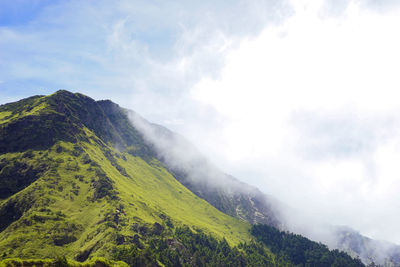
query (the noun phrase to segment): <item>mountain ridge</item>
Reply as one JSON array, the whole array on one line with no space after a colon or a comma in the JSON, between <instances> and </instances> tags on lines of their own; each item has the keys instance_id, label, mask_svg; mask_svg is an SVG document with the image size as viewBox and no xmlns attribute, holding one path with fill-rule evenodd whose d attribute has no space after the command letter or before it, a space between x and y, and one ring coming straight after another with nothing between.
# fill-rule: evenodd
<instances>
[{"instance_id":1,"label":"mountain ridge","mask_svg":"<svg viewBox=\"0 0 400 267\"><path fill-rule=\"evenodd\" d=\"M122 179L130 179L126 176L136 176L146 169L152 172L146 171L146 177L153 177L158 181L164 180L156 177L167 177L167 172L160 163L152 159L147 162L137 156L141 148L145 144L136 143L136 147L128 147L130 153L122 154L110 147L100 139L88 128L77 129L77 121L73 113L73 107L65 106L57 99L53 102L54 95L50 97L50 106L55 104L56 111L46 111L43 106L40 110L45 114L45 118L50 118L46 115L50 113L51 118L59 119L64 122L69 122L68 127L61 129L68 134L60 135L56 132L52 135L49 142L43 142L39 139L37 143L30 143L35 137L30 137L24 141L30 144L13 144L14 138L9 136L9 132L17 125L22 127L22 132L26 132L31 130L31 125L25 124L22 126L16 117L12 117L17 115L10 114L2 120L8 122L6 126L2 123L1 142L9 150L3 149L2 165L1 172L2 178L8 176L25 178L20 175L21 170L19 166L14 166L15 161L29 165L36 165L37 162L51 162L44 168L48 176L55 176L55 181L60 179L56 177L62 176L63 179L68 179L72 184L76 183L76 188L71 188L72 193L79 186L81 191L84 186L92 194L92 198L101 200L104 197L110 198L115 188L115 181L109 177L117 175ZM40 186L36 185L43 181L43 176L29 180L30 184L25 187L22 184L15 193L15 197L11 196L2 200L0 212L6 213L11 210L17 216L2 216L3 229L14 223L3 219L7 217L17 221L36 203L31 198L34 193L30 187L35 186L34 191L38 191ZM121 139L118 132L107 131L100 127L100 132L95 121L89 121L85 124L102 135L104 140L111 140L112 138L121 141ZM216 211L212 211L207 208L207 212L211 212L217 218L230 221L229 225L242 225L243 230L236 229L235 232L241 232L240 235L249 236L246 229L245 225L239 222L235 222L221 213L217 216ZM31 115L25 110L21 111L23 121L36 122L37 120L35 113L40 111L37 108ZM53 122L39 126L36 126L39 133L43 130L40 127L47 129L51 127L59 127L59 123ZM87 170L83 170L84 166L90 166L85 168L90 169L90 177L95 177L94 181L79 181L88 175L82 174ZM235 236L224 230L219 229L226 226L221 222L213 226L218 228L217 234L220 232L225 232L226 237ZM61 98L72 97L71 93L63 91L55 95L56 99L61 94ZM185 187L179 186L180 195L192 194ZM15 207L17 201L22 194L24 198L22 202L28 205ZM178 187L178 182L168 173L169 180L175 184L173 188ZM154 218L152 214L148 219L151 221L157 221L162 222L161 218ZM130 159L132 164L127 166L123 157ZM42 105L41 98L32 99L38 102L38 106ZM68 116L62 116L56 113L61 110ZM81 194L75 195L68 192L72 197L83 197ZM0 106L0 111L5 111L4 106ZM70 132L76 135L72 138L69 136ZM145 186L150 180L146 180L142 186ZM60 173L60 169L64 169L64 175ZM135 172L131 167L138 166ZM234 238L230 241L237 243L236 238ZM159 192L165 198L166 193ZM203 218L212 218L204 214ZM79 160L75 160L74 155L77 155ZM70 174L75 172L74 176L70 178ZM57 184L62 182L53 181L52 183ZM61 136L62 141L55 139ZM97 179L97 175L105 179ZM189 225L197 225L194 221ZM102 167L98 167L105 164L108 166ZM29 193L23 194L27 189ZM190 198L194 200L194 194ZM146 211L147 207L141 207ZM58 190L64 191L61 187ZM133 135L138 134L133 131ZM58 194L56 190L53 194ZM200 201L196 199L196 204ZM160 198L159 201L165 201ZM27 101L31 102L32 98ZM61 186L68 186L64 184ZM91 200L89 204L92 205ZM184 218L185 216L179 215Z\"/></svg>"},{"instance_id":2,"label":"mountain ridge","mask_svg":"<svg viewBox=\"0 0 400 267\"><path fill-rule=\"evenodd\" d=\"M132 111L124 109L108 100L96 101L84 95L61 90L49 96L36 96L0 106L0 191L7 193L0 196L0 248L3 252L0 259L14 256L23 257L47 257L60 254L81 261L102 255L127 262L134 266L140 263L157 265L177 263L193 265L193 260L187 252L192 251L199 262L207 262L219 259L221 263L232 262L227 266L251 265L257 260L267 266L290 266L294 264L281 255L274 254L249 231L252 227L249 223L265 223L278 226L277 216L265 197L258 189L251 187L220 171L195 151L188 142L165 128L148 122ZM348 256L332 253L316 244L323 254L331 255L332 263L336 258L352 263ZM179 159L169 149L180 147L193 156ZM215 185L215 178L226 185L224 189ZM155 140L150 139L155 132ZM355 259L356 266L361 266ZM152 133L145 131L151 129Z\"/></svg>"}]
</instances>

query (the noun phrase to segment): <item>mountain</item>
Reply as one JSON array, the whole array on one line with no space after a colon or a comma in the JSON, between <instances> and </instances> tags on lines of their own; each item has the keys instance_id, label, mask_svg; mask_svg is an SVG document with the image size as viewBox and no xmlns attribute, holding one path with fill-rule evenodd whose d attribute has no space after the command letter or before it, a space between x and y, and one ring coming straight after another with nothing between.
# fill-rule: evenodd
<instances>
[{"instance_id":1,"label":"mountain","mask_svg":"<svg viewBox=\"0 0 400 267\"><path fill-rule=\"evenodd\" d=\"M295 211L272 197L264 194L256 188L244 183L229 175L222 172L205 158L199 151L183 137L159 125L149 123L132 111L128 115L135 126L143 135L146 142L152 146L156 156L182 184L198 196L204 199L219 210L234 217L247 221L253 224L265 224L286 231L291 231L302 234L316 241L328 244L330 248L344 251L368 264L376 263L385 266L400 266L400 246L387 242L370 239L348 227L328 225L318 225L319 233L316 235L310 232L309 221L303 222L303 229L297 229L293 227L293 218L289 219L287 213L291 213L290 217L302 218L301 211ZM326 233L321 237L321 231Z\"/></svg>"},{"instance_id":2,"label":"mountain","mask_svg":"<svg viewBox=\"0 0 400 267\"><path fill-rule=\"evenodd\" d=\"M376 240L366 237L362 235L358 232L348 227L343 226L339 227L338 226L333 228L333 231L336 238L333 246L350 254L358 257L368 264L373 262L382 266L400 266L400 246L389 242Z\"/></svg>"},{"instance_id":3,"label":"mountain","mask_svg":"<svg viewBox=\"0 0 400 267\"><path fill-rule=\"evenodd\" d=\"M220 171L199 154L185 139L160 126L149 123L132 111L124 109L108 100L96 101L84 95L62 90L48 96L36 96L0 106L0 259L6 259L0 265L21 266L71 264L92 260L87 265L103 266L128 264L132 266L289 266L311 262L318 263L323 261L330 266L343 261L349 266L362 266L361 262L352 259L347 255L329 251L325 246L314 242L271 230L278 241L272 243L251 225L261 223L279 227L278 213L273 204L273 200L257 190ZM17 260L12 257L41 259L58 257L57 262L33 260ZM283 237L291 241L283 246L275 244ZM319 252L311 259L308 255L312 252ZM293 246L296 242L306 246ZM108 260L95 258L101 256Z\"/></svg>"}]
</instances>

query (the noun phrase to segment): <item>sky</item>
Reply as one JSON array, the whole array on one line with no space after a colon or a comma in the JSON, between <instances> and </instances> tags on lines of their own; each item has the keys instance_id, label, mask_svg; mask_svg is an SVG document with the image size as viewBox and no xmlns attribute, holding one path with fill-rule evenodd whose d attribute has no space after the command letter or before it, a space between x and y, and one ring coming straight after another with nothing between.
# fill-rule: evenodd
<instances>
[{"instance_id":1,"label":"sky","mask_svg":"<svg viewBox=\"0 0 400 267\"><path fill-rule=\"evenodd\" d=\"M400 3L395 0L351 0L157 1L0 0L0 104L39 94L49 94L59 89L82 93L97 99L110 99L124 107L134 110L150 121L161 124L183 135L220 168L297 209L311 219L339 225L348 225L371 237L400 243L400 102L400 49Z\"/></svg>"}]
</instances>

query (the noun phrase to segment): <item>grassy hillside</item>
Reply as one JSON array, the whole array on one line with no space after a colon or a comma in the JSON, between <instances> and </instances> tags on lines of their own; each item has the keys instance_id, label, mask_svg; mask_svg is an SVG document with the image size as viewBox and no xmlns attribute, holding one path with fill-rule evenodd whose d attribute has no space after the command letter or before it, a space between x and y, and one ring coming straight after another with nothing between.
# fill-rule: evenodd
<instances>
[{"instance_id":1,"label":"grassy hillside","mask_svg":"<svg viewBox=\"0 0 400 267\"><path fill-rule=\"evenodd\" d=\"M252 236L250 223L225 214L191 191L175 178L166 164L161 161L153 145L146 142L144 136L130 123L125 110L110 101L95 101L87 96L60 91L50 96L36 96L13 103L0 106L0 266L31 266L36 265L51 266L119 266L127 263L132 266L292 266L293 262L278 251L271 253L267 246ZM236 201L243 208L254 200L250 198ZM251 213L258 210L253 204Z\"/></svg>"},{"instance_id":2,"label":"grassy hillside","mask_svg":"<svg viewBox=\"0 0 400 267\"><path fill-rule=\"evenodd\" d=\"M84 125L70 125L66 129L62 123L70 124L72 120L52 107L52 103L59 101L57 94L48 97L38 96L0 108L0 122L3 132L2 139L10 142L2 143L4 152L0 156L0 231L0 258L13 257L42 257L65 256L84 259L90 256L109 256L117 244L136 235L144 239L147 232L157 223L166 229L170 225L188 225L194 230L201 230L220 239L225 238L231 246L250 239L249 224L226 215L195 195L177 181L163 166L157 159L149 157L146 161L137 155L139 146L131 146L122 152L113 147L113 142L105 142ZM39 133L55 126L59 127L46 143L32 137L33 133L27 134L32 128L31 122L41 122L34 130ZM21 121L26 122L16 134L23 137L13 143L12 137L4 135L4 131L10 133L15 125L20 125ZM103 136L111 135L103 132Z\"/></svg>"},{"instance_id":3,"label":"grassy hillside","mask_svg":"<svg viewBox=\"0 0 400 267\"><path fill-rule=\"evenodd\" d=\"M248 231L249 225L222 213L203 200L197 197L173 178L158 161L154 159L148 163L142 159L126 153L121 153L103 143L89 130L85 129L89 141L75 143L59 142L48 150L11 153L0 155L0 161L3 165L1 175L5 176L7 172L21 172L20 165L28 165L27 169L41 169L42 173L35 181L2 203L0 209L3 214L14 214L13 220L1 223L0 249L3 253L2 257L18 256L27 257L49 257L55 255L66 255L74 258L84 251L93 251L91 255L102 255L111 253L116 235L134 236L136 233L132 226L136 224L147 225L149 229L156 222L164 226L167 218L174 225L188 224L194 229L201 229L220 238L225 237L231 245L250 240ZM19 212L22 217L15 216Z\"/></svg>"},{"instance_id":4,"label":"grassy hillside","mask_svg":"<svg viewBox=\"0 0 400 267\"><path fill-rule=\"evenodd\" d=\"M69 266L80 267L128 267L128 264L122 261L116 261L108 260L104 258L93 258L89 260L82 263L69 259L64 258L66 257L59 257L55 259L30 259L10 258L0 261L0 267L9 267L13 266L18 267L32 267L37 266L50 267L54 266L65 267Z\"/></svg>"}]
</instances>

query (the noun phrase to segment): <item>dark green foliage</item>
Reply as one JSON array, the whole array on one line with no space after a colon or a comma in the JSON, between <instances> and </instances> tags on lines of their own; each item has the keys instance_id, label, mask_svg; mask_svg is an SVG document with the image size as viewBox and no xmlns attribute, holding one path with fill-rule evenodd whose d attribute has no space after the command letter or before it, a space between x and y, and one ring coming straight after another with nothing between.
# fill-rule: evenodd
<instances>
[{"instance_id":1,"label":"dark green foliage","mask_svg":"<svg viewBox=\"0 0 400 267\"><path fill-rule=\"evenodd\" d=\"M18 258L13 258L11 259L7 259L0 262L0 266L9 267L32 267L37 266L50 267L54 266L53 263L55 261L50 260L36 259L23 260Z\"/></svg>"},{"instance_id":2,"label":"dark green foliage","mask_svg":"<svg viewBox=\"0 0 400 267\"><path fill-rule=\"evenodd\" d=\"M53 238L53 241L56 246L62 246L73 242L77 240L77 238L75 236L67 234L62 234L64 235L57 236Z\"/></svg>"},{"instance_id":3,"label":"dark green foliage","mask_svg":"<svg viewBox=\"0 0 400 267\"><path fill-rule=\"evenodd\" d=\"M157 235L161 235L162 231L163 233L164 228L163 226L156 222L155 222L152 228L152 234Z\"/></svg>"},{"instance_id":4,"label":"dark green foliage","mask_svg":"<svg viewBox=\"0 0 400 267\"><path fill-rule=\"evenodd\" d=\"M75 157L79 157L84 151L81 146L76 145L75 144L73 148L72 155Z\"/></svg>"},{"instance_id":5,"label":"dark green foliage","mask_svg":"<svg viewBox=\"0 0 400 267\"><path fill-rule=\"evenodd\" d=\"M88 154L86 153L84 153L81 159L81 163L84 164L88 164L92 162Z\"/></svg>"},{"instance_id":6,"label":"dark green foliage","mask_svg":"<svg viewBox=\"0 0 400 267\"><path fill-rule=\"evenodd\" d=\"M44 96L41 95L37 95L35 96L29 97L18 101L2 105L0 105L0 112L6 111L10 111L11 113L10 117L14 116L16 114L20 113L24 110L27 110L32 109L33 104L40 98Z\"/></svg>"},{"instance_id":7,"label":"dark green foliage","mask_svg":"<svg viewBox=\"0 0 400 267\"><path fill-rule=\"evenodd\" d=\"M71 243L77 240L77 239L75 235L78 233L82 230L82 226L76 223L73 223L66 220L64 218L56 217L59 221L53 226L49 234L52 238L54 245L59 246L63 246L67 244Z\"/></svg>"},{"instance_id":8,"label":"dark green foliage","mask_svg":"<svg viewBox=\"0 0 400 267\"><path fill-rule=\"evenodd\" d=\"M42 162L40 164L32 165L28 163L25 159L16 159L12 161L8 162L3 158L0 162L0 199L6 198L21 190L39 178L40 176L47 168L46 164ZM29 151L24 153L23 157L31 156Z\"/></svg>"},{"instance_id":9,"label":"dark green foliage","mask_svg":"<svg viewBox=\"0 0 400 267\"><path fill-rule=\"evenodd\" d=\"M76 135L81 131L79 128L75 127L68 122L69 120L65 115L53 112L45 113L39 115L31 115L22 117L0 125L0 154L10 152L24 151L28 149L48 149L58 141L61 140L72 142L76 141Z\"/></svg>"},{"instance_id":10,"label":"dark green foliage","mask_svg":"<svg viewBox=\"0 0 400 267\"><path fill-rule=\"evenodd\" d=\"M120 173L121 174L127 177L128 177L128 175L126 171L123 167L118 164L116 160L112 154L109 150L104 149L103 152L103 153L108 160Z\"/></svg>"},{"instance_id":11,"label":"dark green foliage","mask_svg":"<svg viewBox=\"0 0 400 267\"><path fill-rule=\"evenodd\" d=\"M56 152L59 153L63 152L63 147L59 145L56 147Z\"/></svg>"},{"instance_id":12,"label":"dark green foliage","mask_svg":"<svg viewBox=\"0 0 400 267\"><path fill-rule=\"evenodd\" d=\"M47 101L52 109L59 113L64 114L70 119L71 123L80 127L84 126L96 133L96 135L107 142L112 141L117 142L119 138L115 133L115 129L110 123L102 108L98 105L96 101L88 97L78 93L74 94L65 90L61 90L56 93L48 97Z\"/></svg>"},{"instance_id":13,"label":"dark green foliage","mask_svg":"<svg viewBox=\"0 0 400 267\"><path fill-rule=\"evenodd\" d=\"M263 245L259 243L244 244L240 244L238 249L230 247L226 240L218 240L213 237L202 232L194 232L187 226L177 228L172 236L164 237L160 234L147 238L146 242L148 245L141 249L133 241L129 242L134 244L117 247L114 252L114 259L123 261L127 263L131 266L159 266L157 262L161 263L165 266L256 266L289 266L283 261L279 264L274 264L275 260L268 253Z\"/></svg>"},{"instance_id":14,"label":"dark green foliage","mask_svg":"<svg viewBox=\"0 0 400 267\"><path fill-rule=\"evenodd\" d=\"M138 147L140 151L146 151L142 154L149 155L150 151L143 140L142 136L131 124L127 116L127 112L116 104L109 101L96 101L88 97L78 93L74 94L60 89L56 94L52 95L46 100L50 105L50 107L59 113L64 114L69 118L72 124L80 127L84 126L95 133L103 142L111 142L121 149L131 145Z\"/></svg>"},{"instance_id":15,"label":"dark green foliage","mask_svg":"<svg viewBox=\"0 0 400 267\"><path fill-rule=\"evenodd\" d=\"M68 267L69 265L67 259L66 260L65 256L61 257L58 257L54 260L53 265L56 267Z\"/></svg>"},{"instance_id":16,"label":"dark green foliage","mask_svg":"<svg viewBox=\"0 0 400 267\"><path fill-rule=\"evenodd\" d=\"M71 266L76 267L102 267L121 266L120 262L112 262L107 260L103 258L94 258L88 261L82 263L78 262L68 259L64 256L58 256L54 260L50 259L26 259L14 258L6 259L0 262L0 266L5 267L36 267L34 266L41 267L67 267ZM125 264L122 265L125 266Z\"/></svg>"},{"instance_id":17,"label":"dark green foliage","mask_svg":"<svg viewBox=\"0 0 400 267\"><path fill-rule=\"evenodd\" d=\"M260 241L270 248L272 252L285 258L286 258L295 265L304 266L338 266L336 267L345 266L364 266L359 259L353 259L346 253L335 250L330 251L326 246L320 243L314 242L300 235L279 231L278 229L265 225L253 225L250 232Z\"/></svg>"},{"instance_id":18,"label":"dark green foliage","mask_svg":"<svg viewBox=\"0 0 400 267\"><path fill-rule=\"evenodd\" d=\"M174 226L170 218L168 217L165 222L166 226L168 226L170 228L174 228Z\"/></svg>"},{"instance_id":19,"label":"dark green foliage","mask_svg":"<svg viewBox=\"0 0 400 267\"><path fill-rule=\"evenodd\" d=\"M0 111L9 111L11 114L12 120L0 125L0 154L10 152L24 151L28 149L48 149L60 140L74 143L78 140L87 138L82 133L82 128L85 127L94 132L102 141L116 144L122 149L132 145L138 148L141 154L148 156L152 152L145 144L142 136L131 124L127 116L126 111L110 101L96 101L86 96L77 93L74 94L64 90L61 90L56 93L46 97L36 96L0 106ZM47 104L38 114L26 115L22 116L23 112L29 112L41 104ZM73 154L78 155L83 151L73 149Z\"/></svg>"},{"instance_id":20,"label":"dark green foliage","mask_svg":"<svg viewBox=\"0 0 400 267\"><path fill-rule=\"evenodd\" d=\"M30 159L34 157L34 154L32 150L30 149L26 151L23 155L24 158L26 158Z\"/></svg>"},{"instance_id":21,"label":"dark green foliage","mask_svg":"<svg viewBox=\"0 0 400 267\"><path fill-rule=\"evenodd\" d=\"M96 177L92 177L92 187L94 188L93 199L94 200L102 198L106 196L108 196L112 199L116 199L116 193L114 189L113 191L113 181L108 177L104 171L102 171L100 167L97 167L96 172Z\"/></svg>"},{"instance_id":22,"label":"dark green foliage","mask_svg":"<svg viewBox=\"0 0 400 267\"><path fill-rule=\"evenodd\" d=\"M132 245L131 246L127 246L116 249L114 253L114 259L120 260L125 262L131 266L141 266L145 267L147 266L151 267L156 266L160 266L157 262L152 252L148 249L143 251L137 248L139 247Z\"/></svg>"},{"instance_id":23,"label":"dark green foliage","mask_svg":"<svg viewBox=\"0 0 400 267\"><path fill-rule=\"evenodd\" d=\"M26 211L33 205L32 199L30 199L30 196L24 196L20 197L16 196L18 197L13 197L9 199L0 205L0 232L2 231L15 221L17 221L23 214Z\"/></svg>"}]
</instances>

